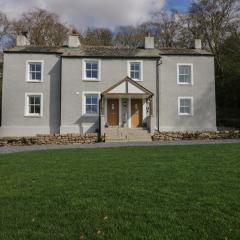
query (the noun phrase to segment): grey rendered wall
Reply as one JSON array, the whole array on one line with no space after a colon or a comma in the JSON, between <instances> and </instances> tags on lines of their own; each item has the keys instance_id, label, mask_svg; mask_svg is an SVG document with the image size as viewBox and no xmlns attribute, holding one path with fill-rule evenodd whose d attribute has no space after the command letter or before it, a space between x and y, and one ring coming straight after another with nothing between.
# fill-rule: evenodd
<instances>
[{"instance_id":1,"label":"grey rendered wall","mask_svg":"<svg viewBox=\"0 0 240 240\"><path fill-rule=\"evenodd\" d=\"M5 64L4 65L3 90L2 115L2 126L0 129L0 136L30 136L42 133L58 133L60 126L60 81L61 65L60 60L56 55L44 54L5 54L4 57ZM25 93L43 93L43 116L38 118L24 116L25 98ZM26 82L26 60L44 60L44 82L40 83L30 83Z\"/></svg>"},{"instance_id":2,"label":"grey rendered wall","mask_svg":"<svg viewBox=\"0 0 240 240\"><path fill-rule=\"evenodd\" d=\"M214 58L207 56L163 56L162 60L162 64L160 68L160 130L165 131L187 131L210 130L216 130L216 115L215 92ZM186 85L177 85L177 63L189 63L193 64L193 85L186 86ZM194 98L194 116L178 116L178 96L189 96Z\"/></svg>"},{"instance_id":3,"label":"grey rendered wall","mask_svg":"<svg viewBox=\"0 0 240 240\"><path fill-rule=\"evenodd\" d=\"M99 82L83 81L82 76L82 58L62 58L62 95L61 124L61 133L69 133L82 132L81 126L88 124L90 127L90 131L95 131L95 129L99 127L99 117L88 117L82 115L82 98L83 92L87 91L92 92L97 92L101 93L109 88L127 76L127 64L129 60L135 60L133 59L101 59L101 81ZM153 106L153 112L156 113L156 102L155 98L156 94L156 60L143 60L143 82L139 82L143 86L154 93Z\"/></svg>"}]
</instances>

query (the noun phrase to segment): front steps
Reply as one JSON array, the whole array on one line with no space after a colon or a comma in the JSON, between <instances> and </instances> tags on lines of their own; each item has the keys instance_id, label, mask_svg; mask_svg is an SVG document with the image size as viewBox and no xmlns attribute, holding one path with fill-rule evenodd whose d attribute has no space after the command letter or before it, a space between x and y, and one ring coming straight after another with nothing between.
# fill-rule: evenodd
<instances>
[{"instance_id":1,"label":"front steps","mask_svg":"<svg viewBox=\"0 0 240 240\"><path fill-rule=\"evenodd\" d=\"M132 129L124 128L111 128L111 127L105 129L105 141L108 142L125 142L129 141L144 142L148 142L152 141L152 138L150 133L146 129L142 128L130 128Z\"/></svg>"}]
</instances>

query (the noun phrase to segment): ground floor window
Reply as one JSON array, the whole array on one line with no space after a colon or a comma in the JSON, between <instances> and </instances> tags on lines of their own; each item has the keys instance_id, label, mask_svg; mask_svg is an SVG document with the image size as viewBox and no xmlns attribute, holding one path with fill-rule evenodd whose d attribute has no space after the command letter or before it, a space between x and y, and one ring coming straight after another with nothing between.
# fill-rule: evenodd
<instances>
[{"instance_id":1,"label":"ground floor window","mask_svg":"<svg viewBox=\"0 0 240 240\"><path fill-rule=\"evenodd\" d=\"M99 93L84 93L83 98L83 114L88 115L98 115L99 111Z\"/></svg>"},{"instance_id":2,"label":"ground floor window","mask_svg":"<svg viewBox=\"0 0 240 240\"><path fill-rule=\"evenodd\" d=\"M25 96L25 116L42 116L42 112L43 96L41 93L26 93Z\"/></svg>"},{"instance_id":3,"label":"ground floor window","mask_svg":"<svg viewBox=\"0 0 240 240\"><path fill-rule=\"evenodd\" d=\"M178 114L181 115L193 115L193 98L191 97L179 97L178 100Z\"/></svg>"}]
</instances>

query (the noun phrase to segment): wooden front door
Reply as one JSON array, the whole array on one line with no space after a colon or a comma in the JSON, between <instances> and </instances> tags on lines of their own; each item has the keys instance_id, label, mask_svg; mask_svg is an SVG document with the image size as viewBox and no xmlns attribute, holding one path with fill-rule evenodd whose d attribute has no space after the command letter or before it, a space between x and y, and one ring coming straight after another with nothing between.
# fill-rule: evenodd
<instances>
[{"instance_id":1,"label":"wooden front door","mask_svg":"<svg viewBox=\"0 0 240 240\"><path fill-rule=\"evenodd\" d=\"M132 128L139 127L141 127L142 123L142 112L143 108L142 103L142 99L132 99L131 102L131 120Z\"/></svg>"},{"instance_id":2,"label":"wooden front door","mask_svg":"<svg viewBox=\"0 0 240 240\"><path fill-rule=\"evenodd\" d=\"M107 108L108 122L109 126L118 126L119 124L119 100L117 99L108 99L107 101L108 105L107 103Z\"/></svg>"}]
</instances>

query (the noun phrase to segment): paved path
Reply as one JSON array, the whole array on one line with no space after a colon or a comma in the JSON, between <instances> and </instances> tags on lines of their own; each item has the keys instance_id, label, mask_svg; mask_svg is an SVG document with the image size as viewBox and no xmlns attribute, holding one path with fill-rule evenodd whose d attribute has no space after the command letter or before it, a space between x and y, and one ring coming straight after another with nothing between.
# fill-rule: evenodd
<instances>
[{"instance_id":1,"label":"paved path","mask_svg":"<svg viewBox=\"0 0 240 240\"><path fill-rule=\"evenodd\" d=\"M0 154L12 153L16 152L35 151L43 150L62 149L77 149L98 148L107 148L118 147L139 146L156 146L177 145L191 145L212 144L223 144L240 143L240 139L234 140L229 140L231 139L227 140L197 140L179 141L175 141L143 142L121 142L105 143L87 144L65 145L42 145L22 146L18 146L0 147Z\"/></svg>"}]
</instances>

